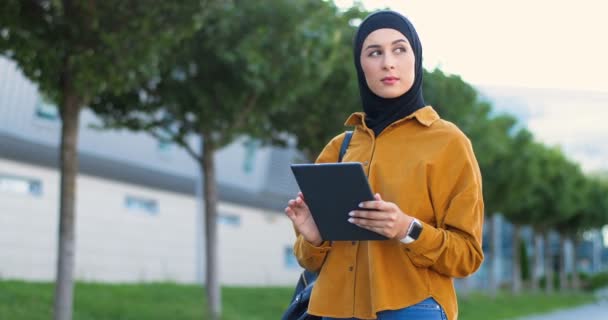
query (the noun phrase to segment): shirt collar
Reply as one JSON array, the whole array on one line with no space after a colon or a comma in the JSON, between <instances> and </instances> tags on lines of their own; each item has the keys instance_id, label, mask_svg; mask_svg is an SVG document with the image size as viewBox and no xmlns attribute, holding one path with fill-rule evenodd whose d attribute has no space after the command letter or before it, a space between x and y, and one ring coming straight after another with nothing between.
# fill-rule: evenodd
<instances>
[{"instance_id":1,"label":"shirt collar","mask_svg":"<svg viewBox=\"0 0 608 320\"><path fill-rule=\"evenodd\" d=\"M406 121L412 118L416 118L418 122L427 127L430 127L434 122L440 118L436 111L434 110L432 106L426 106L405 117L394 122L393 124L395 124ZM365 119L365 113L361 112L355 112L349 116L344 125L349 126L354 126L361 125L366 127L364 119Z\"/></svg>"}]
</instances>

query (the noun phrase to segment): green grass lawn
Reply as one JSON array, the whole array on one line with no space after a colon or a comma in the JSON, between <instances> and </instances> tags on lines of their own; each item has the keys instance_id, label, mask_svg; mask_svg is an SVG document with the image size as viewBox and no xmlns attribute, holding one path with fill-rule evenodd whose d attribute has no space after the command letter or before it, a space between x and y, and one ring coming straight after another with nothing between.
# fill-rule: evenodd
<instances>
[{"instance_id":1,"label":"green grass lawn","mask_svg":"<svg viewBox=\"0 0 608 320\"><path fill-rule=\"evenodd\" d=\"M204 319L204 289L198 286L161 283L153 284L116 285L89 283L77 283L75 292L74 320L105 320ZM500 295L495 299L480 295L472 295L465 299L460 299L460 319L471 320L484 319L507 319L518 316L574 306L594 301L591 294L557 294L552 296L525 294L520 296ZM292 288L246 288L228 287L222 289L223 313L223 320L255 320L279 319L292 294ZM52 312L53 296L53 285L48 283L35 283L16 281L0 281L0 319L21 320L48 320Z\"/></svg>"},{"instance_id":2,"label":"green grass lawn","mask_svg":"<svg viewBox=\"0 0 608 320\"><path fill-rule=\"evenodd\" d=\"M543 313L559 309L563 309L575 307L584 304L593 302L594 298L591 293L587 293L553 294L553 295L525 293L517 296L509 294L500 294L495 298L478 294L474 294L467 298L459 298L459 319L470 320L495 319L511 319L522 316Z\"/></svg>"}]
</instances>

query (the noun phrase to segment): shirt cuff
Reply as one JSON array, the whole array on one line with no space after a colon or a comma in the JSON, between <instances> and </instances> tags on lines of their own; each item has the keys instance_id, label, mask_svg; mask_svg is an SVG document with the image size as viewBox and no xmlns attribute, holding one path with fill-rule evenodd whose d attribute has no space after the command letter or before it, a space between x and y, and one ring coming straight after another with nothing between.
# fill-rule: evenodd
<instances>
[{"instance_id":1,"label":"shirt cuff","mask_svg":"<svg viewBox=\"0 0 608 320\"><path fill-rule=\"evenodd\" d=\"M431 248L436 247L443 237L442 231L424 222L419 220L422 225L423 225L422 230L417 240L408 243L403 241L405 238L400 241L405 245L407 251L420 252L424 252Z\"/></svg>"},{"instance_id":2,"label":"shirt cuff","mask_svg":"<svg viewBox=\"0 0 608 320\"><path fill-rule=\"evenodd\" d=\"M329 241L323 241L318 247L302 238L300 242L300 247L302 251L304 256L313 257L323 255L331 249L331 242Z\"/></svg>"}]
</instances>

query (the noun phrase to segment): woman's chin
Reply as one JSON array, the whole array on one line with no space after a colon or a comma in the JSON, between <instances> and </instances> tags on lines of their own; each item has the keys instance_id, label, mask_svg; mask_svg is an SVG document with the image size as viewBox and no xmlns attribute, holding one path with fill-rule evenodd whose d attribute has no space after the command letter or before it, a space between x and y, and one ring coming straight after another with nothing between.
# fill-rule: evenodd
<instances>
[{"instance_id":1,"label":"woman's chin","mask_svg":"<svg viewBox=\"0 0 608 320\"><path fill-rule=\"evenodd\" d=\"M374 89L370 88L373 93L382 98L389 99L396 98L401 96L406 93L411 87L412 86L407 87L389 86L383 86L385 87L375 88Z\"/></svg>"},{"instance_id":2,"label":"woman's chin","mask_svg":"<svg viewBox=\"0 0 608 320\"><path fill-rule=\"evenodd\" d=\"M382 98L386 99L390 99L399 97L405 93L407 91L400 92L402 91L396 91L392 90L390 91L386 91L375 93L377 95Z\"/></svg>"}]
</instances>

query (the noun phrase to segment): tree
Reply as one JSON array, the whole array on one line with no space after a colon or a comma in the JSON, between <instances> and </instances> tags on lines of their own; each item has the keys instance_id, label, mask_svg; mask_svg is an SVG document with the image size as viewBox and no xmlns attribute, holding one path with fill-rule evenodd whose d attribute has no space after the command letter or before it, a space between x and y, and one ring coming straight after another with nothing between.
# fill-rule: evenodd
<instances>
[{"instance_id":1,"label":"tree","mask_svg":"<svg viewBox=\"0 0 608 320\"><path fill-rule=\"evenodd\" d=\"M512 293L516 294L521 291L521 280L522 274L519 250L521 239L519 235L521 226L530 222L530 213L538 209L540 200L536 193L537 186L542 182L540 175L539 151L541 146L533 141L533 135L526 129L521 129L515 135L510 145L510 151L502 160L501 170L496 170L494 174L500 176L496 179L501 182L496 188L502 191L503 199L501 206L503 214L513 225L513 251L512 272L513 278L511 284ZM537 284L536 274L533 268L532 273L532 282Z\"/></svg>"},{"instance_id":2,"label":"tree","mask_svg":"<svg viewBox=\"0 0 608 320\"><path fill-rule=\"evenodd\" d=\"M545 288L548 293L553 292L553 267L554 257L552 253L550 238L550 233L559 221L566 219L573 214L573 202L569 195L570 187L568 183L568 178L572 171L572 166L559 149L540 146L538 155L539 183L532 191L538 198L538 207L533 211L529 212L529 221L533 226L536 231L543 235L545 244L544 252L545 254Z\"/></svg>"},{"instance_id":3,"label":"tree","mask_svg":"<svg viewBox=\"0 0 608 320\"><path fill-rule=\"evenodd\" d=\"M567 276L566 267L567 243L572 243L572 238L580 231L583 226L583 218L585 206L585 202L589 197L589 184L579 167L570 162L567 166L568 170L562 170L567 176L564 183L566 188L566 194L562 195L560 204L561 218L555 225L555 230L559 233L560 239L559 280L560 278L560 290L565 290L571 287ZM573 248L571 257L576 265L576 248Z\"/></svg>"},{"instance_id":4,"label":"tree","mask_svg":"<svg viewBox=\"0 0 608 320\"><path fill-rule=\"evenodd\" d=\"M202 23L202 10L209 1L183 1L178 4L165 1L135 1L113 0L95 1L73 0L6 0L0 15L0 53L15 61L27 77L38 85L39 90L58 105L62 123L60 155L61 185L57 272L54 313L55 319L72 319L73 277L75 246L75 203L78 162L77 146L80 110L94 98L103 92L121 92L138 84L141 79L155 73L161 54L167 51L186 34Z\"/></svg>"},{"instance_id":5,"label":"tree","mask_svg":"<svg viewBox=\"0 0 608 320\"><path fill-rule=\"evenodd\" d=\"M290 104L294 107L281 109L269 115L273 130L270 136L262 137L266 143L286 144L289 137L297 137L296 148L302 152L307 161L313 162L328 141L336 135L344 130L343 124L349 114L362 110L352 52L352 40L356 28L349 23L354 20L362 18L368 14L356 6L344 12L335 14L335 18L326 20L323 24L329 30L334 30L333 36L335 40L326 48L330 53L324 59L327 63L324 69L324 75L310 85L307 91L301 94Z\"/></svg>"},{"instance_id":6,"label":"tree","mask_svg":"<svg viewBox=\"0 0 608 320\"><path fill-rule=\"evenodd\" d=\"M206 26L180 45L173 55L163 61L161 75L149 78L145 85L119 95L107 94L94 101L93 108L101 115L106 128L124 127L133 130L142 130L156 137L175 142L186 150L198 164L203 173L206 263L206 285L209 319L218 319L221 312L220 288L217 275L217 193L214 157L216 151L242 135L272 140L273 129L270 114L299 106L293 105L300 95L309 93L331 75L332 65L340 57L331 50L342 40L341 29L332 29L338 10L329 2L313 0L299 1L282 0L240 1L235 0L224 4L211 15ZM191 145L188 140L192 136L200 137L200 149Z\"/></svg>"},{"instance_id":7,"label":"tree","mask_svg":"<svg viewBox=\"0 0 608 320\"><path fill-rule=\"evenodd\" d=\"M579 246L584 232L595 229L608 224L608 184L603 182L597 177L587 177L584 188L576 192L582 192L581 204L578 208L577 214L571 218L571 222L576 226L576 230L569 235L573 240L573 250L572 254L574 263L574 268L572 278L572 288L576 290L580 288L580 281L579 274L577 270L577 255L576 250Z\"/></svg>"}]
</instances>

